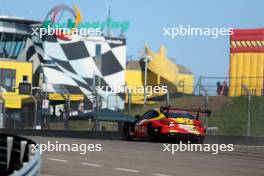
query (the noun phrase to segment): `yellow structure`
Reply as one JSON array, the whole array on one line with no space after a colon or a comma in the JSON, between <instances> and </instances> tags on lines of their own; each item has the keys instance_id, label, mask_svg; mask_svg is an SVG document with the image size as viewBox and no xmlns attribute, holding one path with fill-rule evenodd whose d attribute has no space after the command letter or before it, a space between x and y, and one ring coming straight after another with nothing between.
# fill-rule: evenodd
<instances>
[{"instance_id":1,"label":"yellow structure","mask_svg":"<svg viewBox=\"0 0 264 176\"><path fill-rule=\"evenodd\" d=\"M177 65L167 58L166 53L166 48L163 46L160 47L159 53L157 53L153 52L150 48L146 46L145 49L145 53L152 58L148 65L148 70L149 70L155 74L156 74L156 80L154 80L156 85L160 85L162 83L160 82L170 83L176 87L177 87L178 79L178 69Z\"/></svg>"},{"instance_id":2,"label":"yellow structure","mask_svg":"<svg viewBox=\"0 0 264 176\"><path fill-rule=\"evenodd\" d=\"M189 94L193 93L194 76L192 72L188 69L182 65L175 64L174 62L167 57L166 52L166 48L163 46L161 46L159 51L160 52L156 53L149 48L150 47L145 46L145 54L149 56L151 59L148 64L147 82L147 86L167 86L167 90L173 93L177 92ZM130 87L144 87L144 70L145 64L143 60L139 61L132 61L128 62L126 70L126 85ZM143 103L144 96L143 92L137 94L132 92L132 103L141 104ZM148 93L148 98L163 95L165 95L161 93L159 94L152 94L151 97ZM153 103L150 100L149 103Z\"/></svg>"},{"instance_id":3,"label":"yellow structure","mask_svg":"<svg viewBox=\"0 0 264 176\"><path fill-rule=\"evenodd\" d=\"M240 96L241 94L245 94L244 89L243 91L242 85L243 85L250 89L252 94L259 96L261 96L263 91L263 79L264 57L264 53L231 53L230 56L230 88L229 95L232 96Z\"/></svg>"},{"instance_id":4,"label":"yellow structure","mask_svg":"<svg viewBox=\"0 0 264 176\"><path fill-rule=\"evenodd\" d=\"M254 95L260 96L263 95L264 70L264 34L263 36L264 29L253 29L249 30L234 30L234 34L231 38L230 49L231 47L230 54L230 70L229 75L230 79L230 83L229 96L239 96L245 94L245 91L243 87L247 87L251 92Z\"/></svg>"},{"instance_id":5,"label":"yellow structure","mask_svg":"<svg viewBox=\"0 0 264 176\"><path fill-rule=\"evenodd\" d=\"M193 74L189 69L182 65L177 64L178 70L178 84L177 91L183 93L189 94L193 94L194 88L194 76Z\"/></svg>"},{"instance_id":6,"label":"yellow structure","mask_svg":"<svg viewBox=\"0 0 264 176\"><path fill-rule=\"evenodd\" d=\"M48 98L49 100L56 101L65 101L68 97L70 101L82 101L84 100L84 96L80 94L63 94L53 93L49 93Z\"/></svg>"},{"instance_id":7,"label":"yellow structure","mask_svg":"<svg viewBox=\"0 0 264 176\"><path fill-rule=\"evenodd\" d=\"M19 95L19 91L18 89L19 83L23 82L23 76L27 76L28 80L28 83L32 83L32 63L30 62L24 62L7 59L0 59L0 76L1 74L0 82L0 86L2 94L3 99L4 98L5 102L5 106L6 108L15 109L20 109L21 107L21 103L23 98L27 98L31 96L27 95ZM11 89L7 90L6 90L5 86L7 86ZM5 75L5 73L11 74L9 75Z\"/></svg>"},{"instance_id":8,"label":"yellow structure","mask_svg":"<svg viewBox=\"0 0 264 176\"><path fill-rule=\"evenodd\" d=\"M5 102L5 107L9 109L21 109L22 105L22 99L27 99L31 97L30 95L21 95L20 96L18 86L19 88L19 83L23 83L23 78L25 75L28 79L27 78L28 83L32 84L32 77L33 71L32 62L24 62L15 60L7 59L0 59L0 85L2 97L4 98ZM49 96L49 100L57 101L61 101L65 100L68 95L64 95L53 93L51 93L47 96ZM83 101L83 95L71 94L70 94L68 98L72 101ZM8 84L8 90L6 87Z\"/></svg>"}]
</instances>

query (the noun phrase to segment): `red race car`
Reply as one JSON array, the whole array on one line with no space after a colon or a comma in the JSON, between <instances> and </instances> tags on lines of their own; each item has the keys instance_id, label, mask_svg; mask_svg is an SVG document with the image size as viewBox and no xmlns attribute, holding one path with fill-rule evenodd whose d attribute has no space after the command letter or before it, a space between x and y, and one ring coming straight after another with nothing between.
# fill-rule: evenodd
<instances>
[{"instance_id":1,"label":"red race car","mask_svg":"<svg viewBox=\"0 0 264 176\"><path fill-rule=\"evenodd\" d=\"M141 116L139 115L135 116L136 120L133 122L125 122L123 126L122 133L122 138L125 140L130 140L134 138L139 138L144 139L147 141L157 141L164 138L173 137L176 139L187 139L193 142L202 143L205 135L206 130L203 125L201 120L199 120L199 115L204 114L209 117L212 111L199 109L193 110L189 110L167 107L162 107L156 109L150 110Z\"/></svg>"}]
</instances>

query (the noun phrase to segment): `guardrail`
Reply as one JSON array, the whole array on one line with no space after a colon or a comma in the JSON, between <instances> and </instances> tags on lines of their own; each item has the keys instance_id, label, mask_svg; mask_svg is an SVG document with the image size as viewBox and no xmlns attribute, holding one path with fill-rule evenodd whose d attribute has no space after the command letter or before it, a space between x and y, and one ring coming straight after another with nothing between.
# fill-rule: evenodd
<instances>
[{"instance_id":1,"label":"guardrail","mask_svg":"<svg viewBox=\"0 0 264 176\"><path fill-rule=\"evenodd\" d=\"M18 134L26 136L34 136L53 137L74 138L92 139L109 140L122 140L121 137L121 132L107 132L85 131L79 131L57 130L43 130L21 129L0 129L0 133L1 132L12 134ZM206 135L204 143L213 144L233 144L235 145L264 146L264 137L258 137L238 136L216 135Z\"/></svg>"},{"instance_id":2,"label":"guardrail","mask_svg":"<svg viewBox=\"0 0 264 176\"><path fill-rule=\"evenodd\" d=\"M0 133L0 175L23 176L35 176L40 175L41 161L39 150L35 150L36 144L36 143L29 139L22 137L19 136L2 133L1 135Z\"/></svg>"}]
</instances>

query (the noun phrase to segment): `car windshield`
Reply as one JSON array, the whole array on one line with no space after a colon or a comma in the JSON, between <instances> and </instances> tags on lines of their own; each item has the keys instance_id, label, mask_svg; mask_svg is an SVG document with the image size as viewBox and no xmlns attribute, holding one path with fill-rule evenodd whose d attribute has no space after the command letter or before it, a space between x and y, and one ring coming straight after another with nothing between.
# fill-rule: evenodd
<instances>
[{"instance_id":1,"label":"car windshield","mask_svg":"<svg viewBox=\"0 0 264 176\"><path fill-rule=\"evenodd\" d=\"M186 118L195 119L195 117L191 114L189 112L183 111L166 111L162 113L166 116L164 117L175 118Z\"/></svg>"}]
</instances>

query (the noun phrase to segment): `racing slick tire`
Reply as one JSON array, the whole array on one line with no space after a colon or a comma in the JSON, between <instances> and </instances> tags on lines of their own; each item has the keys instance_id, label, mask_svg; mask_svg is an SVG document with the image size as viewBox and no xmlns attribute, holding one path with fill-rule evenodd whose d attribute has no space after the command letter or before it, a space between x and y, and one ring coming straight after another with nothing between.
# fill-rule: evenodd
<instances>
[{"instance_id":1,"label":"racing slick tire","mask_svg":"<svg viewBox=\"0 0 264 176\"><path fill-rule=\"evenodd\" d=\"M126 141L130 141L131 140L130 131L130 124L128 123L124 123L122 130L122 140Z\"/></svg>"},{"instance_id":2,"label":"racing slick tire","mask_svg":"<svg viewBox=\"0 0 264 176\"><path fill-rule=\"evenodd\" d=\"M147 142L158 142L159 140L159 131L158 129L154 129L152 125L153 124L149 124L147 127L147 132L146 137L145 137Z\"/></svg>"}]
</instances>

